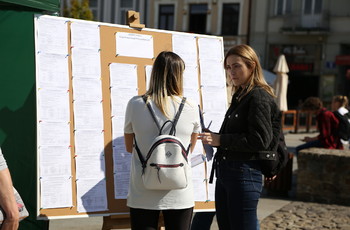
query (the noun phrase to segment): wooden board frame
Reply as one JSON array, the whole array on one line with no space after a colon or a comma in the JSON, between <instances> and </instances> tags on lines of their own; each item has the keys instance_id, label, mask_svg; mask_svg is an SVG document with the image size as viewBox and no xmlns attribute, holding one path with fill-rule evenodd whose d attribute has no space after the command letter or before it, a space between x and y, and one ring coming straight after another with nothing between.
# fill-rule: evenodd
<instances>
[{"instance_id":1,"label":"wooden board frame","mask_svg":"<svg viewBox=\"0 0 350 230\"><path fill-rule=\"evenodd\" d=\"M104 23L100 23L100 44L102 92L103 101L104 131L104 148L106 167L106 178L108 209L107 211L91 212L81 213L77 211L76 177L74 142L74 122L70 123L71 137L71 162L72 175L73 206L68 208L56 208L40 209L38 204L38 219L44 220L51 219L55 219L76 218L94 216L106 216L119 215L124 216L129 213L129 209L126 205L126 199L114 199L114 193L113 164L112 133L111 110L110 83L110 77L109 65L112 63L124 63L137 65L138 85L138 94L140 95L146 92L146 80L145 65L152 65L155 59L129 57L116 55L116 32L122 32L149 35L153 36L154 52L155 57L163 50L172 51L172 35L179 32L166 31L147 29L140 30L125 26L120 26ZM72 78L72 70L71 43L70 39L71 35L71 23L68 21L68 30L67 34L68 38L69 54L69 78L70 102L70 110L73 111ZM195 211L215 211L215 203L212 201L204 201L202 202L195 202ZM197 35L201 37L215 37L217 36ZM72 111L70 116L72 122L74 119ZM198 36L197 38L197 53L198 51ZM198 79L200 83L200 75L198 72Z\"/></svg>"}]
</instances>

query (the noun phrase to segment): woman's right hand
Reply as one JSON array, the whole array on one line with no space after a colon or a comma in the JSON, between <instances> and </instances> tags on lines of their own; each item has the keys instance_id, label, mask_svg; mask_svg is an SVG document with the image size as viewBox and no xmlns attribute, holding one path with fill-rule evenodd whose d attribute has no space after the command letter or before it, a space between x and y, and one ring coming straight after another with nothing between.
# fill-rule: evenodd
<instances>
[{"instance_id":1,"label":"woman's right hand","mask_svg":"<svg viewBox=\"0 0 350 230\"><path fill-rule=\"evenodd\" d=\"M200 140L202 140L203 144L208 144L212 146L220 146L220 136L221 135L210 132L205 132L203 133L199 133L198 138Z\"/></svg>"}]
</instances>

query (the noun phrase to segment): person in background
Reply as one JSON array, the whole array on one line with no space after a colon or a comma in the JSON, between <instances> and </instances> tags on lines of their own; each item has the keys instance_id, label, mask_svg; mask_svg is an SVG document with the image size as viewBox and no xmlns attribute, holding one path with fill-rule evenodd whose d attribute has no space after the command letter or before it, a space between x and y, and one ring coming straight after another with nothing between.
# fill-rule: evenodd
<instances>
[{"instance_id":1,"label":"person in background","mask_svg":"<svg viewBox=\"0 0 350 230\"><path fill-rule=\"evenodd\" d=\"M342 145L338 136L336 132L339 124L338 120L332 112L323 107L323 102L317 97L308 97L301 106L301 110L316 114L317 126L318 132L319 130L319 135L312 137L306 136L302 141L307 142L296 147L296 155L298 155L299 151L303 149L314 147L324 148L331 149L342 149Z\"/></svg>"},{"instance_id":2,"label":"person in background","mask_svg":"<svg viewBox=\"0 0 350 230\"><path fill-rule=\"evenodd\" d=\"M3 230L14 230L18 229L19 225L19 210L14 194L13 185L9 169L8 169L6 161L3 156L1 149L0 150L0 205L1 207L4 211L6 216L2 224L0 229Z\"/></svg>"},{"instance_id":3,"label":"person in background","mask_svg":"<svg viewBox=\"0 0 350 230\"><path fill-rule=\"evenodd\" d=\"M249 45L238 45L228 50L224 60L224 66L233 84L233 95L230 107L227 112L219 133L207 132L199 134L199 138L205 144L209 144L217 148L213 164L216 175L215 199L216 215L219 229L230 230L236 229L245 230L254 230L258 229L257 209L258 203L262 190L262 176L260 160L268 156L258 153L260 152L271 153L278 143L278 135L281 125L281 115L275 100L275 96L272 89L265 81L259 59L254 50Z\"/></svg>"},{"instance_id":4,"label":"person in background","mask_svg":"<svg viewBox=\"0 0 350 230\"><path fill-rule=\"evenodd\" d=\"M348 100L347 96L337 95L333 97L332 102L332 106L331 104L332 110L333 112L337 112L338 113L342 116L343 116L348 113L349 113L349 110L347 109L348 105ZM349 140L346 140L340 139L342 144L344 148L345 149L349 149ZM349 121L350 123L350 118Z\"/></svg>"},{"instance_id":5,"label":"person in background","mask_svg":"<svg viewBox=\"0 0 350 230\"><path fill-rule=\"evenodd\" d=\"M129 190L127 198L127 206L130 207L131 228L134 230L157 230L159 215L162 210L166 230L189 230L193 213L194 201L194 195L191 171L189 171L187 187L183 189L169 190L149 190L144 187L141 176L142 174L142 167L138 155L133 147L134 140L137 139L137 144L145 158L154 138L158 136L159 132L145 103L142 96L134 96L128 103L125 118L124 134L126 150L132 154L130 181ZM163 51L159 54L154 63L151 75L150 86L145 95L148 97L147 102L151 104L155 111L155 115L161 125L168 120L172 120L176 113L183 97L183 74L185 67L183 60L176 53ZM198 105L188 99L186 102L181 115L176 126L176 136L182 140L184 146L188 146L191 142L191 152L194 149L200 129L199 110ZM170 132L165 128L164 133Z\"/></svg>"}]
</instances>

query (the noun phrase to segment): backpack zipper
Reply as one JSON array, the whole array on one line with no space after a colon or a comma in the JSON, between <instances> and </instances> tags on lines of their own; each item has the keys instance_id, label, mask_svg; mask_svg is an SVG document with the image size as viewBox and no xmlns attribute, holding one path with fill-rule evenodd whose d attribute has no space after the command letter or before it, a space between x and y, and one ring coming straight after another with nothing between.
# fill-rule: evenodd
<instances>
[{"instance_id":1,"label":"backpack zipper","mask_svg":"<svg viewBox=\"0 0 350 230\"><path fill-rule=\"evenodd\" d=\"M184 165L183 163L175 164L163 164L151 163L150 165L151 167L155 167L157 170L157 175L159 182L160 184L161 182L159 172L161 168L172 168L183 167Z\"/></svg>"}]
</instances>

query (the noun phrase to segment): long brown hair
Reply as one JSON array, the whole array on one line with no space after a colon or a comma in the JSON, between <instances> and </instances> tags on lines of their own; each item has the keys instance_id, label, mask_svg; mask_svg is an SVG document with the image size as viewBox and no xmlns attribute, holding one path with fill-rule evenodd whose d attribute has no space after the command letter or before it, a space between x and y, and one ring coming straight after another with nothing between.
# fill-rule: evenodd
<instances>
[{"instance_id":1,"label":"long brown hair","mask_svg":"<svg viewBox=\"0 0 350 230\"><path fill-rule=\"evenodd\" d=\"M271 96L276 97L273 90L267 83L264 77L263 73L258 57L256 53L250 46L243 44L242 45L238 45L233 47L229 49L225 56L224 61L224 67L226 70L227 62L227 58L232 55L236 55L242 58L243 62L245 63L248 68L252 70L252 73L247 82L247 86L246 90L240 98L244 97L247 94L256 86L259 86L268 92ZM239 89L239 87L233 85L232 88L233 88L233 92L237 92Z\"/></svg>"},{"instance_id":2,"label":"long brown hair","mask_svg":"<svg viewBox=\"0 0 350 230\"><path fill-rule=\"evenodd\" d=\"M146 93L155 103L162 113L168 118L168 114L167 109L168 108L167 101L168 96L183 96L183 74L185 67L184 61L176 54L172 52L168 51L162 51L157 57L153 65L149 87L148 91Z\"/></svg>"}]
</instances>

